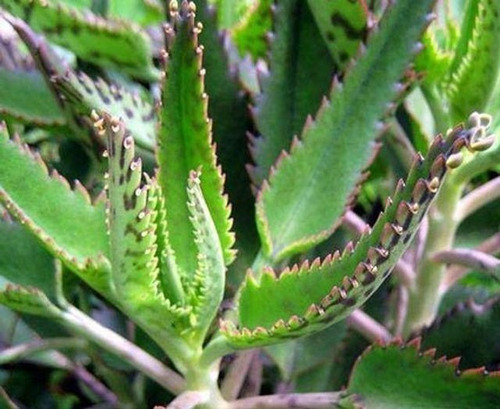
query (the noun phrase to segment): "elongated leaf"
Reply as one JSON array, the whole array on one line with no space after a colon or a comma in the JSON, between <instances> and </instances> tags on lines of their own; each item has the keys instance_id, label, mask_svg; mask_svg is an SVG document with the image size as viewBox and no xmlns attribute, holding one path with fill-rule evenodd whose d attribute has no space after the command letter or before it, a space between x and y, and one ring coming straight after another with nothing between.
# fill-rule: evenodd
<instances>
[{"instance_id":1,"label":"elongated leaf","mask_svg":"<svg viewBox=\"0 0 500 409\"><path fill-rule=\"evenodd\" d=\"M451 408L463 409L474 408L494 409L500 405L500 372L489 373L482 368L473 369L462 372L457 369L459 358L448 360L444 357L436 358L434 349L420 352L420 340L417 339L403 346L400 342L385 346L374 346L367 349L359 359L353 370L347 390L351 394L356 394L352 401L364 407L376 409Z\"/></svg>"},{"instance_id":2,"label":"elongated leaf","mask_svg":"<svg viewBox=\"0 0 500 409\"><path fill-rule=\"evenodd\" d=\"M308 4L317 23L322 37L326 43L329 51L339 70L341 72L351 58L353 58L361 43L365 41L367 35L368 9L365 0L308 0Z\"/></svg>"},{"instance_id":3,"label":"elongated leaf","mask_svg":"<svg viewBox=\"0 0 500 409\"><path fill-rule=\"evenodd\" d=\"M239 319L237 328L234 323L227 321L222 322L222 330L232 343L238 347L270 343L318 331L345 317L352 311L364 303L383 282L408 246L431 202L438 190L449 166L456 166L454 159L464 145L470 146L477 134L486 132L476 113L470 129L456 127L444 141L439 135L434 141L425 159L418 156L405 183L400 181L393 199L388 201L386 208L373 227L371 232L362 236L356 246L348 246L341 255L337 253L321 261L317 259L283 271L279 276L269 269L257 280L249 274L240 292L237 307Z\"/></svg>"},{"instance_id":4,"label":"elongated leaf","mask_svg":"<svg viewBox=\"0 0 500 409\"><path fill-rule=\"evenodd\" d=\"M31 123L38 126L63 126L66 122L65 118L54 97L44 82L42 76L35 71L8 70L4 68L0 68L0 118L17 120L26 123ZM29 88L29 92L25 91Z\"/></svg>"},{"instance_id":5,"label":"elongated leaf","mask_svg":"<svg viewBox=\"0 0 500 409\"><path fill-rule=\"evenodd\" d=\"M248 107L249 102L242 92L235 74L231 69L224 40L217 28L216 14L209 9L206 0L197 0L197 16L203 24L203 29L200 35L200 41L204 47L204 57L203 64L206 70L205 84L207 93L210 97L208 108L209 117L213 119L213 138L217 146L217 155L226 176L225 186L231 202L232 209L231 214L234 220L234 229L237 239L238 258L246 267L250 264L259 248L259 240L255 223L255 199L251 189L251 183L246 167L251 161L248 145L247 131L253 126ZM238 271L238 263L231 265L233 271Z\"/></svg>"},{"instance_id":6,"label":"elongated leaf","mask_svg":"<svg viewBox=\"0 0 500 409\"><path fill-rule=\"evenodd\" d=\"M191 220L194 229L195 241L198 251L198 258L197 269L192 282L186 282L185 286L190 298L189 303L194 307L192 325L193 329L198 333L199 341L203 342L205 335L215 316L222 301L225 287L225 267L222 248L220 244L219 237L201 190L199 173L191 172L188 182L188 207L191 214Z\"/></svg>"},{"instance_id":7,"label":"elongated leaf","mask_svg":"<svg viewBox=\"0 0 500 409\"><path fill-rule=\"evenodd\" d=\"M121 117L127 121L127 128L131 133L138 146L152 151L155 144L155 113L152 104L146 100L118 85L110 84L99 78L95 81L83 73L76 74L70 70L63 75L52 76L51 81L56 92L60 93L72 115L82 118L81 122L91 127L90 115L93 110L104 110L117 117Z\"/></svg>"},{"instance_id":8,"label":"elongated leaf","mask_svg":"<svg viewBox=\"0 0 500 409\"><path fill-rule=\"evenodd\" d=\"M328 236L342 214L352 192L373 151L372 143L377 134L378 123L387 109L387 104L396 98L399 90L398 82L416 49L418 39L423 29L429 21L429 12L433 4L432 0L419 1L401 0L393 4L377 30L370 38L367 48L347 76L343 85L335 87L330 96L331 102L324 102L314 122L310 121L303 131L302 140L295 143L289 156L285 155L263 188L257 202L258 226L264 246L264 252L270 259L277 260L310 247Z\"/></svg>"},{"instance_id":9,"label":"elongated leaf","mask_svg":"<svg viewBox=\"0 0 500 409\"><path fill-rule=\"evenodd\" d=\"M152 223L156 219L155 208L148 200L148 190L150 186L142 183L142 160L134 158L134 140L119 120L104 113L101 118L97 118L95 123L100 132L107 135L109 165L108 188L109 205L108 210L108 221L111 248L110 253L113 283L116 290L118 303L147 333L167 351L172 352L177 356L182 356L183 344L179 338L178 332L188 328L187 317L191 311L182 305L173 305L170 300L166 299L159 288L158 250L157 246L156 225Z\"/></svg>"},{"instance_id":10,"label":"elongated leaf","mask_svg":"<svg viewBox=\"0 0 500 409\"><path fill-rule=\"evenodd\" d=\"M36 287L42 291L50 298L54 297L56 287L54 261L51 255L45 250L31 233L18 224L2 221L0 224L0 276L13 284L24 286Z\"/></svg>"},{"instance_id":11,"label":"elongated leaf","mask_svg":"<svg viewBox=\"0 0 500 409\"><path fill-rule=\"evenodd\" d=\"M464 28L462 36L466 39L466 50L463 55L458 54L455 59L456 69L450 72L451 78L447 87L450 97L453 119L462 117L470 112L484 109L492 93L498 74L498 69L500 62L500 3L495 0L469 0L465 22L470 22L469 31Z\"/></svg>"},{"instance_id":12,"label":"elongated leaf","mask_svg":"<svg viewBox=\"0 0 500 409\"><path fill-rule=\"evenodd\" d=\"M317 111L320 105L322 97L328 93L335 67L326 47L322 41L318 41L319 33L313 17L306 3L298 0L286 0L278 3L275 13L275 23L270 60L270 75L262 79L263 94L258 97L254 112L256 125L261 136L252 140L252 154L256 165L252 172L253 181L259 186L266 177L282 151L289 148L293 138L301 132L307 116Z\"/></svg>"},{"instance_id":13,"label":"elongated leaf","mask_svg":"<svg viewBox=\"0 0 500 409\"><path fill-rule=\"evenodd\" d=\"M267 35L272 27L272 17L271 10L272 0L256 0L246 12L240 22L231 29L231 37L241 56L250 54L254 60L261 58L263 59L267 57L268 44Z\"/></svg>"},{"instance_id":14,"label":"elongated leaf","mask_svg":"<svg viewBox=\"0 0 500 409\"><path fill-rule=\"evenodd\" d=\"M85 60L107 67L116 68L135 76L151 81L157 79L159 73L152 63L152 53L149 38L139 27L134 24L117 20L106 20L87 11L83 12L60 1L48 0L1 0L0 5L12 14L25 20L34 30L43 32L49 40L72 50L76 55Z\"/></svg>"},{"instance_id":15,"label":"elongated leaf","mask_svg":"<svg viewBox=\"0 0 500 409\"><path fill-rule=\"evenodd\" d=\"M21 146L5 137L0 137L0 200L13 216L28 227L45 245L55 256L65 261L71 268L96 289L106 293L109 289L108 275L109 265L107 258L108 252L108 242L106 234L104 204L100 202L92 205L88 193L79 182L75 182L75 190L71 190L68 182L56 173L50 176L45 165L37 154L32 153L27 146Z\"/></svg>"},{"instance_id":16,"label":"elongated leaf","mask_svg":"<svg viewBox=\"0 0 500 409\"><path fill-rule=\"evenodd\" d=\"M198 45L198 35L200 28L195 22L194 9L184 0L179 10L171 9L171 25L166 28L168 54L165 65L166 80L163 86L162 105L160 116L161 125L158 142L159 182L166 197L167 223L172 247L176 254L177 262L185 274L193 275L197 267L197 253L187 202L186 180L192 170L201 169L201 188L221 241L226 263L231 262L235 255L231 248L235 238L229 231L231 227L227 197L222 195L223 179L220 168L216 164L216 158L211 133L211 122L207 116L207 96L204 91L204 78L205 72L201 65L203 48Z\"/></svg>"}]
</instances>

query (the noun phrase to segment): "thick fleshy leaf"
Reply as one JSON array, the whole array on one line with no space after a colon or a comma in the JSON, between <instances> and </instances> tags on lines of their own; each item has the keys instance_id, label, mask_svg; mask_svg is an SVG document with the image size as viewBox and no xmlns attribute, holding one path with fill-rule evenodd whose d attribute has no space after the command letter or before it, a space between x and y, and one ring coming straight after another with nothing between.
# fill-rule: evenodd
<instances>
[{"instance_id":1,"label":"thick fleshy leaf","mask_svg":"<svg viewBox=\"0 0 500 409\"><path fill-rule=\"evenodd\" d=\"M463 117L471 112L484 109L492 93L498 74L498 69L500 62L500 3L495 0L469 0L464 20L464 26L461 31L462 35L459 44L463 46L458 49L450 74L451 78L446 85L446 90L449 94L451 110L454 120Z\"/></svg>"},{"instance_id":2,"label":"thick fleshy leaf","mask_svg":"<svg viewBox=\"0 0 500 409\"><path fill-rule=\"evenodd\" d=\"M31 233L18 224L4 221L0 221L0 276L13 284L24 286L36 287L45 293L49 298L53 298L55 294L55 267L53 257L45 250Z\"/></svg>"},{"instance_id":3,"label":"thick fleshy leaf","mask_svg":"<svg viewBox=\"0 0 500 409\"><path fill-rule=\"evenodd\" d=\"M253 113L260 137L252 139L252 154L255 164L252 175L255 184L260 185L266 177L282 151L290 148L293 138L300 133L308 115L316 112L320 105L323 96L327 94L330 87L335 66L324 43L318 40L320 34L306 2L297 0L279 2L275 11L274 34L271 47L270 64L270 75L261 79L263 92L257 99Z\"/></svg>"},{"instance_id":4,"label":"thick fleshy leaf","mask_svg":"<svg viewBox=\"0 0 500 409\"><path fill-rule=\"evenodd\" d=\"M339 70L341 72L348 62L353 58L361 43L366 40L368 29L368 9L365 0L354 1L350 0L308 0L308 3L315 18L322 36L327 45L329 51Z\"/></svg>"},{"instance_id":5,"label":"thick fleshy leaf","mask_svg":"<svg viewBox=\"0 0 500 409\"><path fill-rule=\"evenodd\" d=\"M272 27L272 15L271 10L272 0L258 0L253 2L252 6L247 10L240 22L231 29L231 37L241 56L251 55L254 60L266 58L268 49L268 33Z\"/></svg>"},{"instance_id":6,"label":"thick fleshy leaf","mask_svg":"<svg viewBox=\"0 0 500 409\"><path fill-rule=\"evenodd\" d=\"M66 120L62 111L58 105L54 97L46 85L41 75L35 71L9 70L5 68L0 68L0 118L7 119L12 119L26 123L33 124L37 126L61 126L65 124ZM25 91L29 88L29 92Z\"/></svg>"},{"instance_id":7,"label":"thick fleshy leaf","mask_svg":"<svg viewBox=\"0 0 500 409\"><path fill-rule=\"evenodd\" d=\"M108 10L109 16L121 19L130 20L134 21L142 26L148 26L160 23L164 20L164 6L162 0L129 0L125 1L121 0L112 0L108 2Z\"/></svg>"},{"instance_id":8,"label":"thick fleshy leaf","mask_svg":"<svg viewBox=\"0 0 500 409\"><path fill-rule=\"evenodd\" d=\"M225 287L225 274L226 270L221 246L218 234L203 196L200 184L200 174L196 172L191 172L188 182L188 206L193 227L195 242L198 252L198 259L196 272L192 280L185 283L186 292L188 293L189 303L193 308L192 330L198 333L199 339L202 343L205 335L215 316L222 301Z\"/></svg>"},{"instance_id":9,"label":"thick fleshy leaf","mask_svg":"<svg viewBox=\"0 0 500 409\"><path fill-rule=\"evenodd\" d=\"M387 111L389 103L397 97L403 87L398 82L411 58L416 51L418 38L429 20L429 13L433 4L432 0L421 1L417 4L409 0L402 0L392 5L377 30L371 36L367 48L360 56L358 62L348 74L342 86L338 85L331 91L330 102L325 101L319 111L315 120L308 122L303 131L302 140L295 141L289 155L284 155L269 179L263 186L257 202L257 218L265 255L275 261L307 249L328 237L352 198L352 193L373 153L373 142L377 135L381 119Z\"/></svg>"},{"instance_id":10,"label":"thick fleshy leaf","mask_svg":"<svg viewBox=\"0 0 500 409\"><path fill-rule=\"evenodd\" d=\"M231 248L234 242L234 236L230 231L232 222L229 217L230 209L227 202L227 197L222 194L224 177L216 163L215 148L212 142L211 123L207 115L207 95L204 90L204 79L205 71L202 67L202 58L203 48L198 45L198 35L202 27L195 23L195 14L193 4L183 0L179 10L171 9L171 25L166 27L167 47L165 66L165 80L162 93L162 106L159 114L161 123L158 139L158 160L159 164L158 179L166 198L167 223L172 247L175 253L178 264L185 274L193 275L197 267L197 250L195 245L192 225L189 219L189 215L186 181L191 171L200 169L201 173L201 188L221 241L226 263L230 263L234 257L234 252Z\"/></svg>"},{"instance_id":11,"label":"thick fleshy leaf","mask_svg":"<svg viewBox=\"0 0 500 409\"><path fill-rule=\"evenodd\" d=\"M167 350L179 356L184 345L179 338L179 332L189 327L187 319L191 309L181 304L173 305L171 301L165 298L159 287L158 251L155 218L155 208L148 199L149 185L142 182L142 161L134 157L134 140L121 121L104 113L101 118L95 117L95 125L99 132L106 135L108 147L106 153L109 158L109 173L107 177L108 200L107 219L110 238L110 254L113 284L116 291L118 304L157 342Z\"/></svg>"},{"instance_id":12,"label":"thick fleshy leaf","mask_svg":"<svg viewBox=\"0 0 500 409\"><path fill-rule=\"evenodd\" d=\"M109 263L106 258L108 254L108 240L106 234L104 204L100 202L92 205L87 191L79 182L75 182L74 190L71 190L69 183L55 172L49 176L46 166L37 154L31 152L27 146L22 146L3 135L0 139L0 201L18 221L24 224L41 240L51 253L62 260L73 270L98 291L109 292Z\"/></svg>"},{"instance_id":13,"label":"thick fleshy leaf","mask_svg":"<svg viewBox=\"0 0 500 409\"><path fill-rule=\"evenodd\" d=\"M348 394L356 394L351 399L358 405L372 409L387 409L440 408L451 407L459 409L479 408L490 409L497 408L500 404L500 372L489 373L482 368L473 369L461 372L457 367L458 359L447 360L446 357L436 357L434 348L420 353L420 340L417 339L405 345L398 342L385 346L374 346L367 349L359 359L353 370L347 390Z\"/></svg>"},{"instance_id":14,"label":"thick fleshy leaf","mask_svg":"<svg viewBox=\"0 0 500 409\"><path fill-rule=\"evenodd\" d=\"M4 288L0 288L0 304L4 305L14 310L19 312L37 315L50 318L57 318L59 314L59 309L53 304L50 301L44 293L36 288L19 286L11 284L7 284Z\"/></svg>"},{"instance_id":15,"label":"thick fleshy leaf","mask_svg":"<svg viewBox=\"0 0 500 409\"><path fill-rule=\"evenodd\" d=\"M248 145L247 132L252 126L248 105L248 99L243 95L236 75L231 69L225 45L225 38L221 36L217 28L216 14L207 7L207 0L197 0L197 16L203 24L203 29L200 35L200 41L204 47L204 56L203 65L206 69L205 86L210 99L208 110L209 117L213 119L213 139L217 146L217 155L226 176L225 187L231 202L232 209L231 214L234 220L234 231L237 238L238 261L242 262L246 267L250 264L259 248L259 240L255 223L255 199L251 189L251 183L246 167L251 161ZM232 271L237 271L239 267L232 264Z\"/></svg>"},{"instance_id":16,"label":"thick fleshy leaf","mask_svg":"<svg viewBox=\"0 0 500 409\"><path fill-rule=\"evenodd\" d=\"M343 318L366 301L388 276L396 263L408 246L432 200L438 191L448 166L457 167L455 159L464 145L470 147L478 134L485 136L487 124L483 124L480 114L471 115L470 129L456 127L445 140L439 136L435 139L425 159L418 155L405 182L400 181L393 199L389 199L385 209L373 227L372 231L362 236L356 246L347 246L342 255L337 253L321 261L317 259L311 263L307 262L277 274L271 270L265 270L258 280L249 274L240 291L237 308L239 318L238 326L229 321L223 321L221 325L223 332L235 346L240 347L278 342L283 339L291 338L318 331Z\"/></svg>"},{"instance_id":17,"label":"thick fleshy leaf","mask_svg":"<svg viewBox=\"0 0 500 409\"><path fill-rule=\"evenodd\" d=\"M50 0L0 0L0 6L14 15L24 20L36 31L43 32L49 40L57 44L68 48L81 58L105 67L115 68L146 80L152 81L158 78L158 72L152 62L152 53L149 38L137 25L125 21L115 20L107 20L93 14L88 10L83 11L58 1Z\"/></svg>"},{"instance_id":18,"label":"thick fleshy leaf","mask_svg":"<svg viewBox=\"0 0 500 409\"><path fill-rule=\"evenodd\" d=\"M69 69L65 74L52 76L51 81L56 92L60 94L71 114L80 117L83 123L91 127L90 115L93 110L103 110L114 116L122 118L127 121L127 127L139 147L152 151L155 144L155 113L152 103L119 85L109 84L101 79L94 80L83 73L76 74Z\"/></svg>"},{"instance_id":19,"label":"thick fleshy leaf","mask_svg":"<svg viewBox=\"0 0 500 409\"><path fill-rule=\"evenodd\" d=\"M500 303L498 299L492 299L483 304L477 304L472 301L460 303L434 322L431 327L425 329L422 334L422 344L424 348L436 348L439 355L456 356L461 356L460 369L472 368L482 365L495 367L500 359L500 345L498 341L500 337Z\"/></svg>"}]
</instances>

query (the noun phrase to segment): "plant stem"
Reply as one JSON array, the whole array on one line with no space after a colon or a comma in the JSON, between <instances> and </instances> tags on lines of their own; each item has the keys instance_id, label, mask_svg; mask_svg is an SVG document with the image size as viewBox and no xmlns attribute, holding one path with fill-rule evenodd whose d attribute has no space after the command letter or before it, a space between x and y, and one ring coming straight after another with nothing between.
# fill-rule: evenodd
<instances>
[{"instance_id":1,"label":"plant stem","mask_svg":"<svg viewBox=\"0 0 500 409\"><path fill-rule=\"evenodd\" d=\"M457 281L461 279L469 270L469 268L461 266L452 266L447 270L445 278L443 284L444 288L447 289L454 285ZM474 249L480 251L484 253L495 254L500 253L500 233L498 233L486 240Z\"/></svg>"},{"instance_id":2,"label":"plant stem","mask_svg":"<svg viewBox=\"0 0 500 409\"><path fill-rule=\"evenodd\" d=\"M499 176L472 191L459 201L457 212L457 218L462 221L477 210L487 204L499 198L500 198L500 176Z\"/></svg>"},{"instance_id":3,"label":"plant stem","mask_svg":"<svg viewBox=\"0 0 500 409\"><path fill-rule=\"evenodd\" d=\"M185 389L185 383L181 376L168 368L155 358L134 344L84 314L73 306L68 306L67 309L59 314L59 320L67 327L76 333L94 342L106 350L120 357L125 360L169 391L177 395Z\"/></svg>"},{"instance_id":4,"label":"plant stem","mask_svg":"<svg viewBox=\"0 0 500 409\"><path fill-rule=\"evenodd\" d=\"M199 397L204 397L204 403L198 406L199 408L214 409L223 409L227 408L227 403L222 396L218 384L219 368L220 360L213 362L208 366L201 364L199 359L195 359L188 365L188 369L186 373L186 390L191 391L195 391L200 393Z\"/></svg>"},{"instance_id":5,"label":"plant stem","mask_svg":"<svg viewBox=\"0 0 500 409\"><path fill-rule=\"evenodd\" d=\"M393 338L389 331L382 325L361 310L357 309L358 310L353 311L346 321L348 326L354 329L368 340L371 342L381 341L388 342Z\"/></svg>"},{"instance_id":6,"label":"plant stem","mask_svg":"<svg viewBox=\"0 0 500 409\"><path fill-rule=\"evenodd\" d=\"M188 391L181 394L168 405L168 409L190 409L194 408L199 405L208 402L209 396L208 391Z\"/></svg>"},{"instance_id":7,"label":"plant stem","mask_svg":"<svg viewBox=\"0 0 500 409\"><path fill-rule=\"evenodd\" d=\"M23 359L40 352L63 348L68 348L83 349L87 346L87 341L71 338L54 338L50 339L42 339L31 342L13 346L0 351L0 365L2 365L17 360Z\"/></svg>"},{"instance_id":8,"label":"plant stem","mask_svg":"<svg viewBox=\"0 0 500 409\"><path fill-rule=\"evenodd\" d=\"M221 386L221 393L224 398L229 401L236 399L240 392L253 360L255 359L258 354L258 350L251 350L240 352L230 366L228 371Z\"/></svg>"},{"instance_id":9,"label":"plant stem","mask_svg":"<svg viewBox=\"0 0 500 409\"><path fill-rule=\"evenodd\" d=\"M452 250L442 251L434 255L433 259L438 262L449 264L456 264L493 274L500 272L500 259L477 250L469 249L454 249Z\"/></svg>"},{"instance_id":10,"label":"plant stem","mask_svg":"<svg viewBox=\"0 0 500 409\"><path fill-rule=\"evenodd\" d=\"M342 392L327 392L323 393L293 394L283 394L263 396L247 398L234 401L229 403L229 409L284 409L297 408L320 409L327 409L340 408L339 403L346 395Z\"/></svg>"},{"instance_id":11,"label":"plant stem","mask_svg":"<svg viewBox=\"0 0 500 409\"><path fill-rule=\"evenodd\" d=\"M5 404L5 409L19 409L19 405L18 407L10 398L2 387L0 387L0 404L1 402L4 406Z\"/></svg>"},{"instance_id":12,"label":"plant stem","mask_svg":"<svg viewBox=\"0 0 500 409\"><path fill-rule=\"evenodd\" d=\"M459 221L456 214L457 205L463 190L463 184L458 184L449 177L444 183L429 214L428 234L414 283L409 289L408 311L403 333L405 337L415 330L432 323L436 315L443 292L442 285L445 273L445 266L433 260L432 255L436 252L451 249Z\"/></svg>"}]
</instances>

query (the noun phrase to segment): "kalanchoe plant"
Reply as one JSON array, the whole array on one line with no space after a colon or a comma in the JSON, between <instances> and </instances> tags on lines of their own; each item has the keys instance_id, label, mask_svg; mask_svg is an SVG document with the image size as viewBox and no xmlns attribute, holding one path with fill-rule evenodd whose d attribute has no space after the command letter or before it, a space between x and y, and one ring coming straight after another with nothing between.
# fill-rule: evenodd
<instances>
[{"instance_id":1,"label":"kalanchoe plant","mask_svg":"<svg viewBox=\"0 0 500 409\"><path fill-rule=\"evenodd\" d=\"M5 26L0 45L0 113L4 121L0 143L0 200L5 210L0 228L0 366L0 403L6 407L44 407L42 402L67 407L101 406L138 408L165 403L170 408L396 407L498 407L500 399L497 334L499 259L498 210L499 182L500 144L494 133L500 126L498 75L500 29L498 1L469 0L464 10L457 6L437 10L439 19L429 27L434 18L432 0L384 2L310 0L254 1L236 10L235 2L218 0L219 20L205 1L159 2L0 0ZM453 249L454 240L469 240L459 223L486 205L491 216L478 249ZM18 377L51 372L51 384L39 392L21 388ZM59 379L68 375L78 382L70 389ZM464 325L481 336L464 338ZM390 198L383 194L388 184L396 187ZM457 16L464 15L460 36L456 24ZM218 25L228 28L223 42Z\"/></svg>"}]
</instances>

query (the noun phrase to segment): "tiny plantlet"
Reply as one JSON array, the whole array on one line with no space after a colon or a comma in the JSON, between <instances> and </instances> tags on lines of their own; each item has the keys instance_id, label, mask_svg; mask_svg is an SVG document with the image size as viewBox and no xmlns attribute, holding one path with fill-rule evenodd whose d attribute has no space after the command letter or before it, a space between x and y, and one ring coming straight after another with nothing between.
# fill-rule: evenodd
<instances>
[{"instance_id":1,"label":"tiny plantlet","mask_svg":"<svg viewBox=\"0 0 500 409\"><path fill-rule=\"evenodd\" d=\"M47 0L0 0L0 202L3 216L0 221L0 407L13 408L297 408L497 408L500 404L499 336L500 170L500 90L498 79L500 56L500 2L496 0L440 1L295 0L101 1Z\"/></svg>"}]
</instances>

